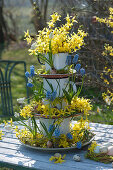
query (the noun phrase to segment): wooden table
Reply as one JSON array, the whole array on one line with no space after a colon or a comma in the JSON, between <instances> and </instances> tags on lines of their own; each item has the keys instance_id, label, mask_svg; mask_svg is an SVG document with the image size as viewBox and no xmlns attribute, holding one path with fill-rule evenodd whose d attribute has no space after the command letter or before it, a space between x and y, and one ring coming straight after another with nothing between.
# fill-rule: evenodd
<instances>
[{"instance_id":1,"label":"wooden table","mask_svg":"<svg viewBox=\"0 0 113 170\"><path fill-rule=\"evenodd\" d=\"M36 151L38 150L29 149L21 145L21 144L13 132L11 133L10 133L5 130L5 136L1 142L0 140L0 166L3 166L20 170L24 169L28 169L47 170L76 170L74 169L79 170L106 170L110 169L113 170L112 165L110 164L105 164L87 159L84 158L85 152L86 154L87 147L86 147L81 150L74 149L76 150L66 152L66 157L65 160L67 161L61 164L54 164L53 162L49 162L49 158L55 153ZM90 128L91 126L92 130L96 135L96 137L95 138L98 143L109 142L113 143L113 126L111 125L107 125L95 123L90 123ZM81 158L81 162L75 162L73 159L73 155L76 154L80 154ZM0 128L1 130L2 128L2 124ZM65 152L61 153L64 154L64 153Z\"/></svg>"}]
</instances>

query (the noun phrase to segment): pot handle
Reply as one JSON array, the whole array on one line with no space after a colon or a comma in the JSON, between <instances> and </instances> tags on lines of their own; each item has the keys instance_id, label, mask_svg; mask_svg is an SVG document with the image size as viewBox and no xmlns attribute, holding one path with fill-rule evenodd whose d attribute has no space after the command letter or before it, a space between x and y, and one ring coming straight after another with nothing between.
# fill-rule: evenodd
<instances>
[{"instance_id":1,"label":"pot handle","mask_svg":"<svg viewBox=\"0 0 113 170\"><path fill-rule=\"evenodd\" d=\"M40 61L39 56L37 58L39 63L42 65L46 65L44 64Z\"/></svg>"}]
</instances>

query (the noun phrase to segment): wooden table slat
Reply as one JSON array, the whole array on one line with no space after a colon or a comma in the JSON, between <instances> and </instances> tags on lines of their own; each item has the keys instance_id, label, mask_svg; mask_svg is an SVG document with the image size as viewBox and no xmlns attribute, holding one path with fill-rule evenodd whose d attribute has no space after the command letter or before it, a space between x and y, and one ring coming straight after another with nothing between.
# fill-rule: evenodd
<instances>
[{"instance_id":1,"label":"wooden table slat","mask_svg":"<svg viewBox=\"0 0 113 170\"><path fill-rule=\"evenodd\" d=\"M98 162L93 161L88 159L85 159L84 156L86 152L84 148L82 149L84 150L77 150L77 149L72 151L66 152L66 157L65 160L67 161L61 164L54 164L53 162L49 162L49 158L55 153L49 152L42 152L24 147L25 146L22 146L18 139L16 137L14 132L12 132L12 134L4 129L3 128L3 126L0 126L3 129L5 133L5 136L1 142L0 140L0 164L3 165L1 164L9 165L15 168L15 169L19 169L20 166L22 170L23 169L31 169L50 170L76 170L98 170L102 169L108 170L112 169L112 165L110 164L105 164ZM95 140L100 143L109 142L113 143L113 126L109 125L103 125L95 123L90 123L91 128L92 126L92 131L94 131L96 133ZM76 154L80 154L81 158L81 162L75 162L73 159L73 155ZM73 124L76 122L72 122Z\"/></svg>"}]
</instances>

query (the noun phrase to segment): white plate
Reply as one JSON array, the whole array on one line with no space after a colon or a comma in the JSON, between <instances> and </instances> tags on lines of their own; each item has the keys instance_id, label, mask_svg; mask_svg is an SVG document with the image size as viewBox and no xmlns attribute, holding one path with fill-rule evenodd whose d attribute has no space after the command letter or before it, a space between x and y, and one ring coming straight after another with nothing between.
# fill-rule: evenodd
<instances>
[{"instance_id":1,"label":"white plate","mask_svg":"<svg viewBox=\"0 0 113 170\"><path fill-rule=\"evenodd\" d=\"M62 148L44 148L31 146L27 144L25 144L20 141L23 146L33 149L41 151L66 151L74 149L78 149L76 147L72 147ZM93 137L90 139L91 140L87 142L82 145L82 147L83 147L91 143L94 139L94 137Z\"/></svg>"}]
</instances>

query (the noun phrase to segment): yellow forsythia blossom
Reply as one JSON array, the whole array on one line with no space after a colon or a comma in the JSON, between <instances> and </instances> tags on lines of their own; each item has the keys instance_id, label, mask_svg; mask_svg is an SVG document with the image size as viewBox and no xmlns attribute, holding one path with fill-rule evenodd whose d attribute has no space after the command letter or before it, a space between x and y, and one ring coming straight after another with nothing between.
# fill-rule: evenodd
<instances>
[{"instance_id":1,"label":"yellow forsythia blossom","mask_svg":"<svg viewBox=\"0 0 113 170\"><path fill-rule=\"evenodd\" d=\"M62 157L61 153L58 157L54 156L50 156L52 157L48 160L50 161L54 161L54 163L61 163L66 161L64 159L66 155L65 153Z\"/></svg>"},{"instance_id":2,"label":"yellow forsythia blossom","mask_svg":"<svg viewBox=\"0 0 113 170\"><path fill-rule=\"evenodd\" d=\"M76 109L78 112L82 112L86 114L90 111L92 107L90 103L89 99L85 99L82 97L83 98L76 97L72 100L71 105L71 107Z\"/></svg>"},{"instance_id":3,"label":"yellow forsythia blossom","mask_svg":"<svg viewBox=\"0 0 113 170\"><path fill-rule=\"evenodd\" d=\"M23 108L20 113L20 117L21 116L25 118L34 116L32 114L32 109L31 105L28 105L24 107Z\"/></svg>"},{"instance_id":4,"label":"yellow forsythia blossom","mask_svg":"<svg viewBox=\"0 0 113 170\"><path fill-rule=\"evenodd\" d=\"M46 116L55 117L53 116L58 117L60 117L73 114L79 113L81 112L85 114L89 114L88 113L91 109L92 107L89 100L87 99L75 97L75 98L72 99L71 105L66 106L62 109L59 109L55 107L53 108L49 108L49 107L48 103L47 105L45 105L41 102L40 101L33 104L37 106L36 109L36 113L37 113L43 116L48 117ZM28 106L26 106L21 110L21 114L20 115L26 118L26 116L30 116L31 118L32 114L32 109L33 105L30 106L29 104Z\"/></svg>"},{"instance_id":5,"label":"yellow forsythia blossom","mask_svg":"<svg viewBox=\"0 0 113 170\"><path fill-rule=\"evenodd\" d=\"M71 30L75 22L77 22L75 19L75 17L72 17L67 14L66 21L67 22L59 27L55 27L55 23L58 21L60 21L60 17L62 17L57 13L53 13L55 14L51 15L51 20L47 23L48 27L49 28L44 28L43 30L39 31L38 32L37 38L35 42L35 43L32 44L32 48L30 50L29 48L30 55L34 54L35 56L37 53L46 54L48 53L50 49L49 48L50 42L51 40L51 44L52 54L60 53L65 52L63 53L69 52L67 53L75 52L81 48L81 47L84 43L84 37L88 36L86 35L88 34L81 30L80 31L79 29L77 33L74 33L74 32L70 34L70 30ZM25 40L27 40L27 42L29 45L32 41L32 39L29 34L29 33L28 29L26 33L25 31Z\"/></svg>"},{"instance_id":6,"label":"yellow forsythia blossom","mask_svg":"<svg viewBox=\"0 0 113 170\"><path fill-rule=\"evenodd\" d=\"M2 140L2 136L5 134L2 133L2 129L0 132L0 140Z\"/></svg>"},{"instance_id":7,"label":"yellow forsythia blossom","mask_svg":"<svg viewBox=\"0 0 113 170\"><path fill-rule=\"evenodd\" d=\"M59 146L59 147L63 147L64 148L69 147L69 142L68 144L66 135L62 134L60 139Z\"/></svg>"},{"instance_id":8,"label":"yellow forsythia blossom","mask_svg":"<svg viewBox=\"0 0 113 170\"><path fill-rule=\"evenodd\" d=\"M97 146L98 146L95 140L94 143L93 141L91 145L88 149L88 150L90 153L90 154L94 152L94 150L96 147Z\"/></svg>"},{"instance_id":9,"label":"yellow forsythia blossom","mask_svg":"<svg viewBox=\"0 0 113 170\"><path fill-rule=\"evenodd\" d=\"M101 77L104 81L104 83L105 83L110 86L112 87L113 79L113 68L109 69L106 68L108 67L105 67L104 74L102 72ZM98 18L97 16L97 20L101 23L104 23L108 25L109 27L113 28L113 8L109 8L109 16L108 18L104 18L104 19L102 18ZM105 101L109 106L113 101L113 91L107 90L107 92L102 94L104 101L105 99ZM108 44L105 44L105 51L103 53L104 57L106 54L106 56L108 55L113 56L113 47ZM111 80L110 80L104 77L107 77L111 78ZM113 31L110 32L113 33ZM110 83L111 81L111 85ZM105 76L104 75L105 73Z\"/></svg>"}]
</instances>

